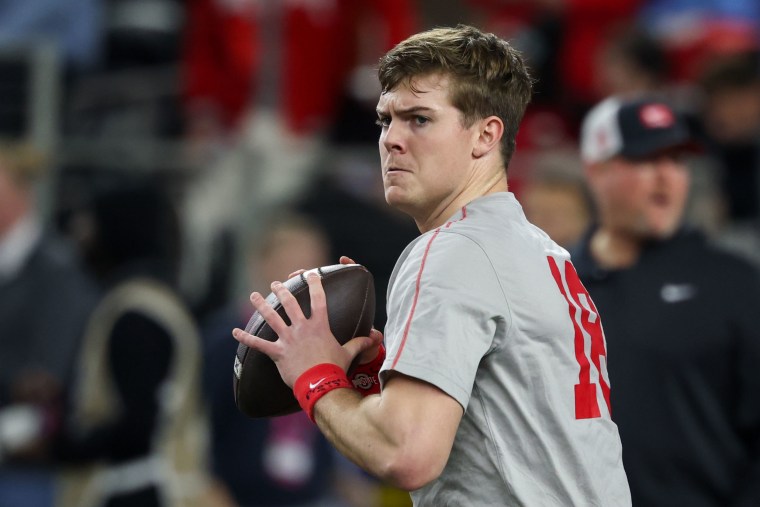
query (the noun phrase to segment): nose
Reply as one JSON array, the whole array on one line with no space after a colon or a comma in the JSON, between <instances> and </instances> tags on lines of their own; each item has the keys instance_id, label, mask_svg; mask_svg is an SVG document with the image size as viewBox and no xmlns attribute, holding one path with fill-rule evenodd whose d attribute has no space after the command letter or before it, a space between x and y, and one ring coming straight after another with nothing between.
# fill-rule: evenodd
<instances>
[{"instance_id":1,"label":"nose","mask_svg":"<svg viewBox=\"0 0 760 507\"><path fill-rule=\"evenodd\" d=\"M658 157L654 162L657 173L662 176L669 175L667 174L681 173L686 171L686 165L679 156L669 154Z\"/></svg>"},{"instance_id":2,"label":"nose","mask_svg":"<svg viewBox=\"0 0 760 507\"><path fill-rule=\"evenodd\" d=\"M387 127L381 132L380 141L385 150L389 152L402 153L405 151L405 143L403 137L402 127L396 122L391 121Z\"/></svg>"}]
</instances>

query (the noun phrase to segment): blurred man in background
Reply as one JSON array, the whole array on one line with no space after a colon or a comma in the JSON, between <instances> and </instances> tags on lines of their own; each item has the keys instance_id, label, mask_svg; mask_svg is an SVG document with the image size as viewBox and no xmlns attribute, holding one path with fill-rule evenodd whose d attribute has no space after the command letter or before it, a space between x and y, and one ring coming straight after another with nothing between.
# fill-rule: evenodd
<instances>
[{"instance_id":1,"label":"blurred man in background","mask_svg":"<svg viewBox=\"0 0 760 507\"><path fill-rule=\"evenodd\" d=\"M722 243L749 258L760 267L760 50L715 59L706 66L699 82L703 95L700 114L708 152L714 162L716 175L716 185L721 191L724 206L719 238Z\"/></svg>"},{"instance_id":2,"label":"blurred man in background","mask_svg":"<svg viewBox=\"0 0 760 507\"><path fill-rule=\"evenodd\" d=\"M66 423L53 448L55 457L67 466L62 473L56 504L60 507L201 507L219 504L205 495L210 494L207 472L207 426L201 402L201 347L198 329L177 289L180 230L173 203L165 190L152 181L136 182L120 181L118 187L97 192L91 203L81 213L81 219L90 233L81 238L88 263L99 283L103 294L88 324L82 345Z\"/></svg>"},{"instance_id":3,"label":"blurred man in background","mask_svg":"<svg viewBox=\"0 0 760 507\"><path fill-rule=\"evenodd\" d=\"M710 246L703 235L682 223L691 176L683 159L692 139L685 119L668 105L657 100L623 100L612 97L593 108L582 127L581 150L590 189L598 211L598 221L571 255L580 277L603 316L609 357L616 364L609 377L616 390L611 409L623 442L623 459L635 505L712 507L760 505L760 346L760 329L757 325L760 279L750 264Z\"/></svg>"},{"instance_id":4,"label":"blurred man in background","mask_svg":"<svg viewBox=\"0 0 760 507\"><path fill-rule=\"evenodd\" d=\"M562 247L569 248L577 243L589 225L592 214L592 208L585 183L580 171L576 172L565 159L562 168L546 165L538 165L531 173L517 197L523 207L527 219L545 232Z\"/></svg>"},{"instance_id":5,"label":"blurred man in background","mask_svg":"<svg viewBox=\"0 0 760 507\"><path fill-rule=\"evenodd\" d=\"M82 269L73 249L51 231L44 228L35 203L35 185L46 168L40 152L20 142L2 141L0 145L0 507L25 507L48 506L52 500L52 474L42 462L41 450L32 443L40 433L51 434L59 425L62 390L70 381L75 354L88 317L95 300L95 288Z\"/></svg>"}]
</instances>

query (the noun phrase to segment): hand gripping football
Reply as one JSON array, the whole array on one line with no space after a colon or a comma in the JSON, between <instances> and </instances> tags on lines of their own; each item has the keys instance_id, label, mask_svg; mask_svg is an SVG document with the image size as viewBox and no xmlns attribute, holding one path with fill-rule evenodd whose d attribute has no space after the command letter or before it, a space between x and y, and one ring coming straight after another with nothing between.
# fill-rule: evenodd
<instances>
[{"instance_id":1,"label":"hand gripping football","mask_svg":"<svg viewBox=\"0 0 760 507\"><path fill-rule=\"evenodd\" d=\"M339 264L317 268L325 292L329 324L332 332L341 345L358 336L368 336L372 327L375 313L375 297L373 276L365 267L357 264ZM240 343L235 357L233 383L236 404L241 411L250 417L256 418L280 416L300 411L300 407L291 390L282 380L275 363L267 356ZM309 290L304 273L285 281L284 285L294 296L307 318L311 314ZM248 333L270 341L275 341L279 338L258 312L254 312L245 329ZM270 293L267 300L288 325L290 321L276 294Z\"/></svg>"}]
</instances>

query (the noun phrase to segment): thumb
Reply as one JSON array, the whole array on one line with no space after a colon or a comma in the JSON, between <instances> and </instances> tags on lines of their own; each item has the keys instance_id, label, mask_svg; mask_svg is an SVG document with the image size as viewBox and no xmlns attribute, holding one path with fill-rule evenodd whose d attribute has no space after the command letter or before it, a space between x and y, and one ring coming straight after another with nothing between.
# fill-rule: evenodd
<instances>
[{"instance_id":1,"label":"thumb","mask_svg":"<svg viewBox=\"0 0 760 507\"><path fill-rule=\"evenodd\" d=\"M372 341L374 345L378 345L382 344L384 337L383 338L383 333L378 330L374 328L373 327L370 331L369 337Z\"/></svg>"},{"instance_id":2,"label":"thumb","mask_svg":"<svg viewBox=\"0 0 760 507\"><path fill-rule=\"evenodd\" d=\"M374 340L370 337L364 336L360 336L362 337L357 337L350 340L343 345L343 348L348 352L350 357L352 361L363 352L373 348L376 344Z\"/></svg>"},{"instance_id":3,"label":"thumb","mask_svg":"<svg viewBox=\"0 0 760 507\"><path fill-rule=\"evenodd\" d=\"M364 348L356 357L354 361L357 364L365 364L371 362L378 356L379 348L383 341L383 334L379 331L373 328L370 332L368 337L371 342L371 345Z\"/></svg>"}]
</instances>

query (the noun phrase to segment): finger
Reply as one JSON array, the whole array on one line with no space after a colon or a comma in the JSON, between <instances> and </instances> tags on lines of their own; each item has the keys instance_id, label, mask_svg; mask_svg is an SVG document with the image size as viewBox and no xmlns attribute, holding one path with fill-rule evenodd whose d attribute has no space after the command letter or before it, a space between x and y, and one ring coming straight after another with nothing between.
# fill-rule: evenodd
<instances>
[{"instance_id":1,"label":"finger","mask_svg":"<svg viewBox=\"0 0 760 507\"><path fill-rule=\"evenodd\" d=\"M259 292L252 292L250 299L256 311L260 314L275 333L279 336L285 331L287 330L287 325L282 318Z\"/></svg>"},{"instance_id":2,"label":"finger","mask_svg":"<svg viewBox=\"0 0 760 507\"><path fill-rule=\"evenodd\" d=\"M272 290L280 301L291 322L305 318L297 299L295 297L282 282L272 282Z\"/></svg>"},{"instance_id":3,"label":"finger","mask_svg":"<svg viewBox=\"0 0 760 507\"><path fill-rule=\"evenodd\" d=\"M339 260L340 264L359 264L356 262L351 258L347 256L341 256Z\"/></svg>"},{"instance_id":4,"label":"finger","mask_svg":"<svg viewBox=\"0 0 760 507\"><path fill-rule=\"evenodd\" d=\"M326 318L327 313L326 298L323 286L322 287L321 277L316 273L310 273L307 277L307 281L309 288L311 311L311 318L316 319L321 319Z\"/></svg>"},{"instance_id":5,"label":"finger","mask_svg":"<svg viewBox=\"0 0 760 507\"><path fill-rule=\"evenodd\" d=\"M275 342L271 342L250 334L243 330L235 327L232 332L234 338L241 343L268 356L274 360L277 355L278 357L278 347Z\"/></svg>"},{"instance_id":6,"label":"finger","mask_svg":"<svg viewBox=\"0 0 760 507\"><path fill-rule=\"evenodd\" d=\"M287 278L289 279L294 277L299 276L307 271L306 269L300 269L298 270L293 272L289 274Z\"/></svg>"},{"instance_id":7,"label":"finger","mask_svg":"<svg viewBox=\"0 0 760 507\"><path fill-rule=\"evenodd\" d=\"M372 328L369 334L369 338L373 341L374 344L378 345L382 343L384 339L383 333L378 330L374 328Z\"/></svg>"},{"instance_id":8,"label":"finger","mask_svg":"<svg viewBox=\"0 0 760 507\"><path fill-rule=\"evenodd\" d=\"M370 332L368 337L372 344L372 345L365 349L356 356L355 362L358 364L365 364L371 362L377 357L380 345L383 343L383 334L379 331L373 328Z\"/></svg>"},{"instance_id":9,"label":"finger","mask_svg":"<svg viewBox=\"0 0 760 507\"><path fill-rule=\"evenodd\" d=\"M291 322L297 320L301 320L305 318L300 306L295 298L285 285L278 281L274 281L271 286L272 290L278 298L282 306L285 310Z\"/></svg>"}]
</instances>

